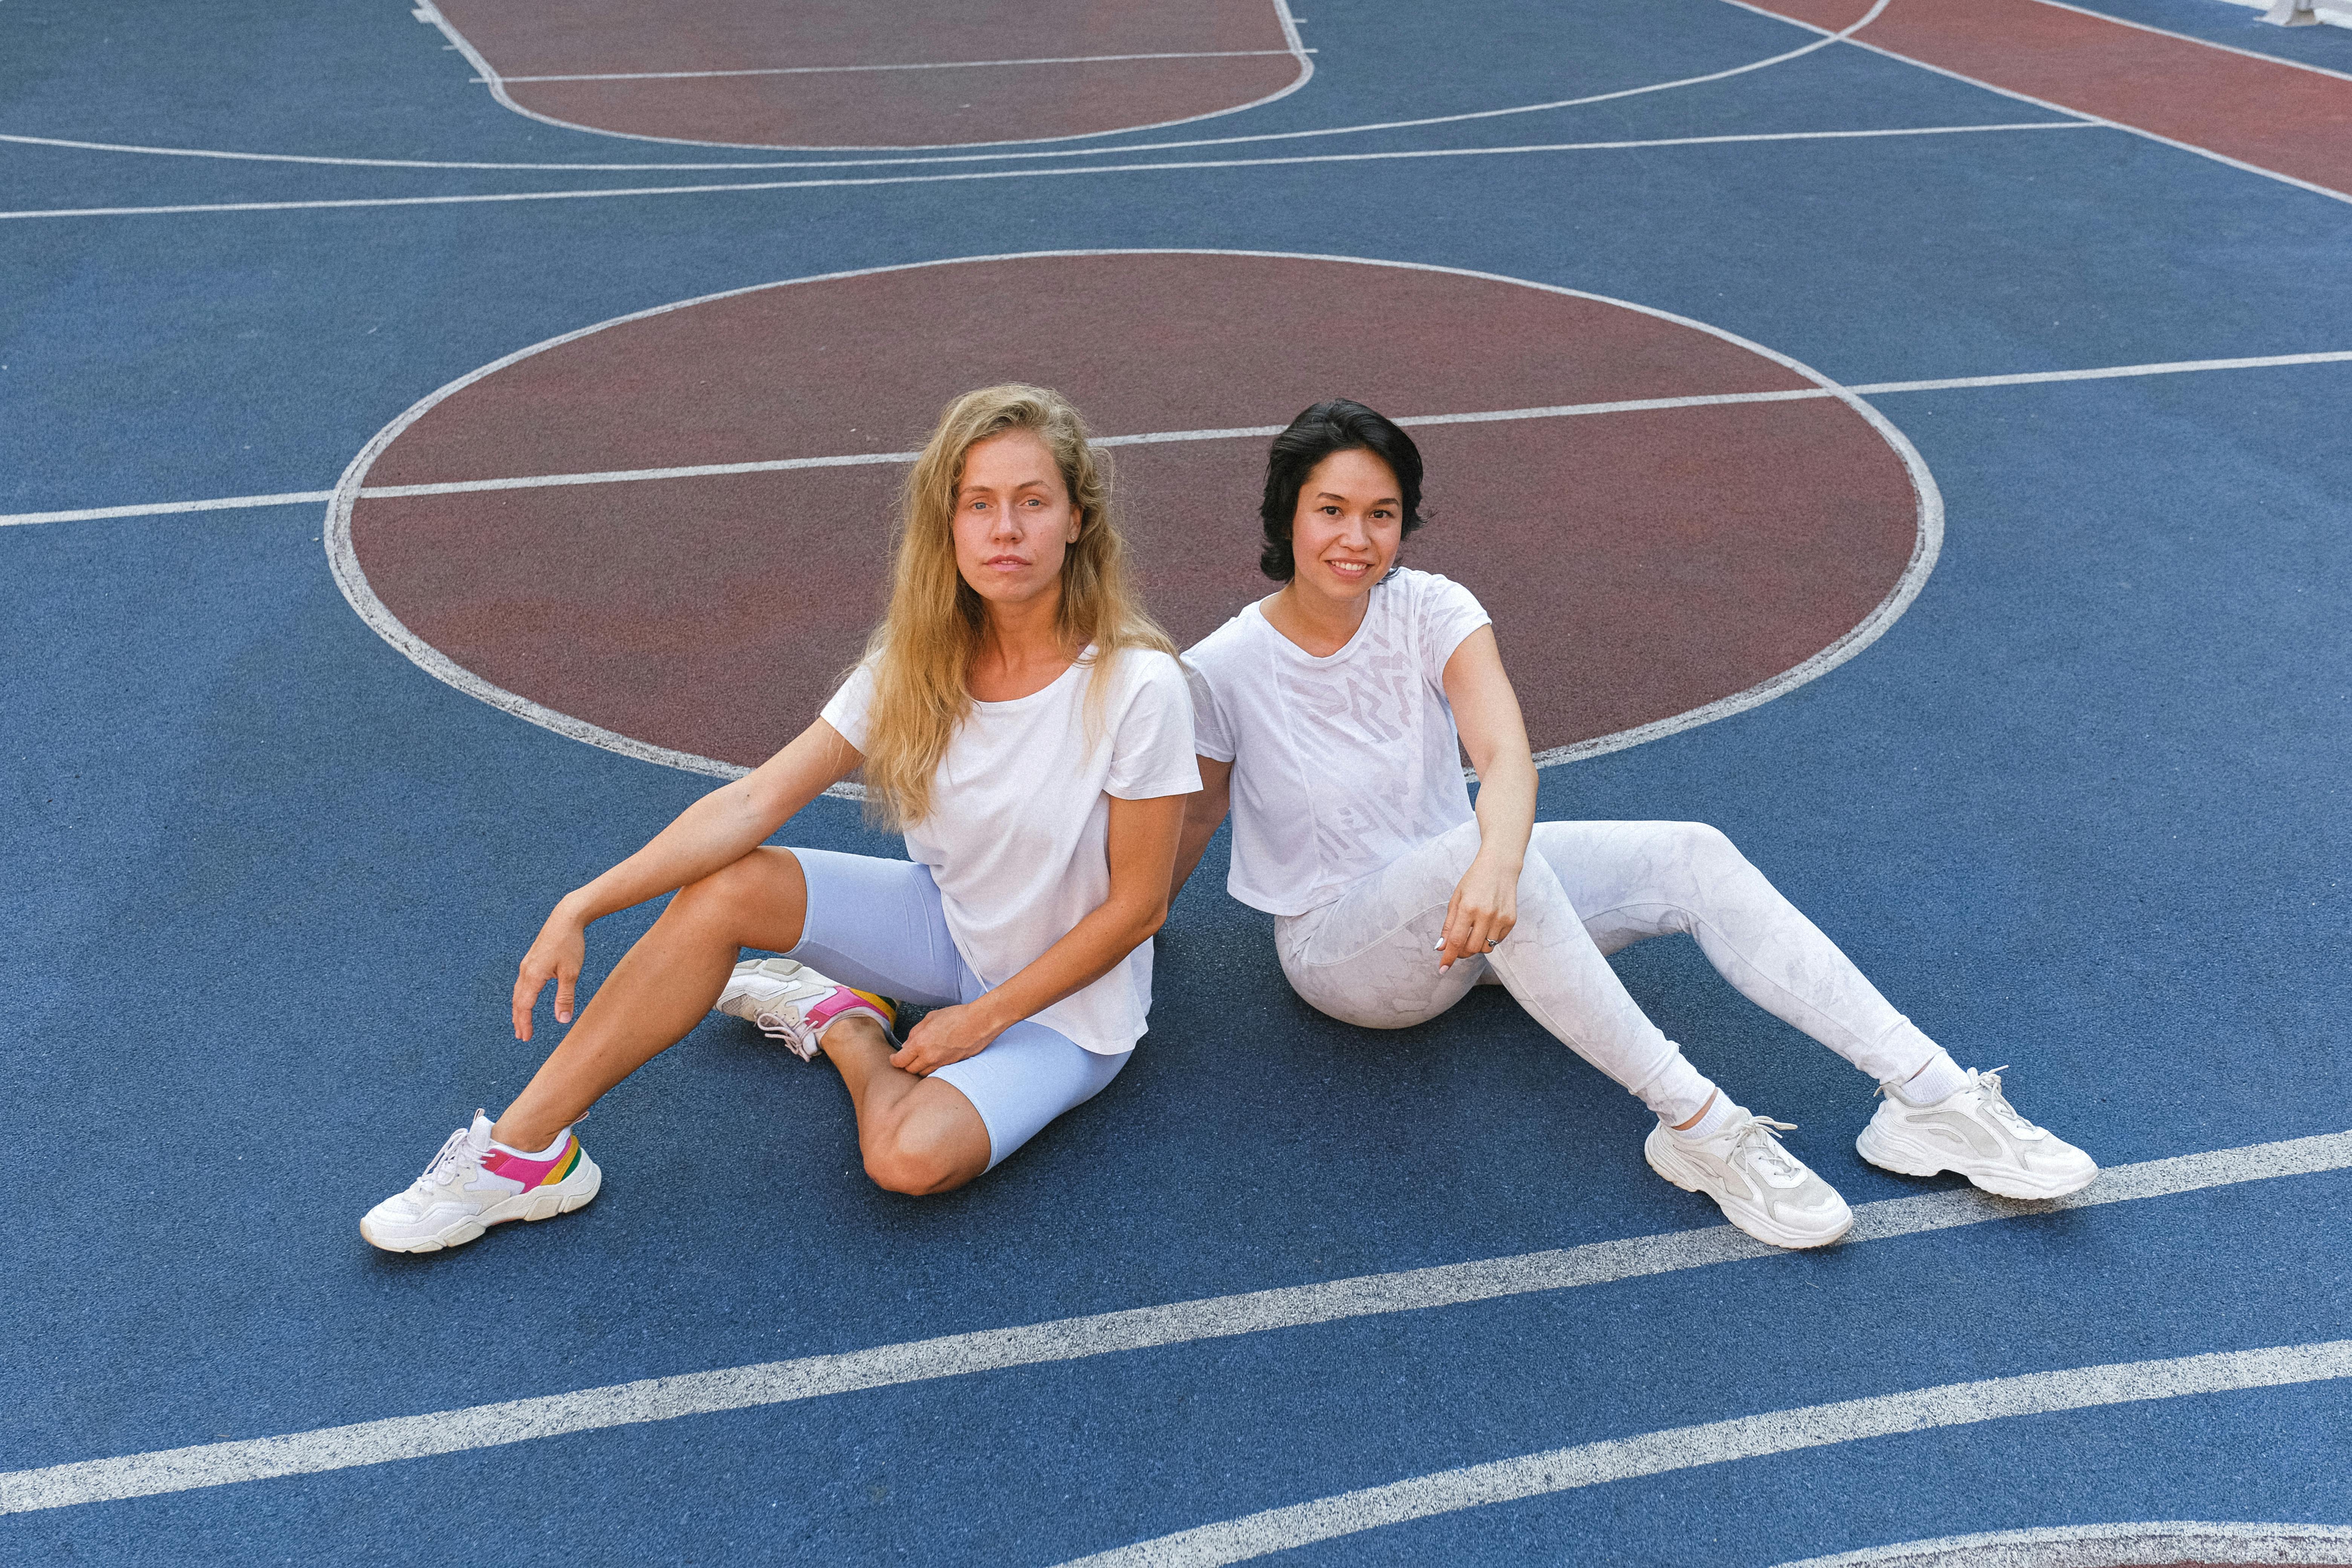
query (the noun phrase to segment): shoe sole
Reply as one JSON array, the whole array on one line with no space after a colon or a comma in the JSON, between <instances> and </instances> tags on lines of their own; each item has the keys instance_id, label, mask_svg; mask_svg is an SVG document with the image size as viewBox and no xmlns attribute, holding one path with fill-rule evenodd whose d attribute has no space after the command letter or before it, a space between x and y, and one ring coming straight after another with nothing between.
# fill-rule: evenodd
<instances>
[{"instance_id":1,"label":"shoe sole","mask_svg":"<svg viewBox=\"0 0 2352 1568\"><path fill-rule=\"evenodd\" d=\"M1768 1245L1790 1250L1803 1250L1830 1245L1843 1238L1852 1229L1853 1219L1850 1210L1845 1225L1832 1234L1817 1237L1806 1237L1788 1232L1776 1233L1773 1228L1745 1217L1724 1204L1721 1197L1707 1187L1687 1181L1657 1162L1645 1140L1643 1152L1645 1161L1656 1174L1679 1189L1706 1197L1715 1203L1727 1222L1751 1237Z\"/></svg>"},{"instance_id":2,"label":"shoe sole","mask_svg":"<svg viewBox=\"0 0 2352 1568\"><path fill-rule=\"evenodd\" d=\"M1980 1190L2014 1200L2039 1201L2063 1196L2085 1189L2099 1174L2096 1166L2078 1179L2038 1183L2021 1177L2019 1173L2002 1167L1979 1167L1899 1140L1882 1131L1874 1121L1856 1139L1856 1152L1866 1162L1881 1169L1907 1176L1928 1177L1948 1173L1959 1174Z\"/></svg>"},{"instance_id":3,"label":"shoe sole","mask_svg":"<svg viewBox=\"0 0 2352 1568\"><path fill-rule=\"evenodd\" d=\"M596 1196L601 1188L601 1171L582 1151L582 1168L559 1187L515 1194L478 1215L462 1219L430 1236L394 1242L381 1240L372 1235L364 1216L359 1226L362 1239L379 1249L402 1254L425 1254L457 1247L479 1238L489 1227L517 1220L538 1222L582 1208ZM585 1177L584 1186L574 1185Z\"/></svg>"}]
</instances>

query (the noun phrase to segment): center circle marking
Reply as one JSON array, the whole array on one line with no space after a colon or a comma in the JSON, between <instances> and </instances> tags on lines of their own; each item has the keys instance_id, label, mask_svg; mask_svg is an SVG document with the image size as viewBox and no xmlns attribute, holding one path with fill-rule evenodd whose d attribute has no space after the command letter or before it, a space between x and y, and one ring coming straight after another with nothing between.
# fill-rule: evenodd
<instances>
[{"instance_id":1,"label":"center circle marking","mask_svg":"<svg viewBox=\"0 0 2352 1568\"><path fill-rule=\"evenodd\" d=\"M1900 616L1932 567L1941 538L1941 500L1911 445L1867 404L1788 357L1699 322L1581 291L1457 269L1344 258L1233 251L1082 251L977 258L794 279L688 300L587 327L500 359L419 401L352 459L331 504L327 543L340 586L369 624L436 677L534 722L628 754L725 776L758 763L814 718L883 608L895 463L854 460L917 447L950 397L992 381L1037 381L1070 395L1101 437L1279 426L1316 399L1345 394L1400 417L1664 402L1664 407L1418 425L1432 523L1407 544L1404 561L1464 581L1491 611L1542 763L1608 751L1756 705L1851 658ZM1255 571L1264 437L1171 440L1115 447L1120 503L1153 612L1186 645L1272 586ZM771 462L845 458L839 466L503 488L523 479Z\"/></svg>"}]
</instances>

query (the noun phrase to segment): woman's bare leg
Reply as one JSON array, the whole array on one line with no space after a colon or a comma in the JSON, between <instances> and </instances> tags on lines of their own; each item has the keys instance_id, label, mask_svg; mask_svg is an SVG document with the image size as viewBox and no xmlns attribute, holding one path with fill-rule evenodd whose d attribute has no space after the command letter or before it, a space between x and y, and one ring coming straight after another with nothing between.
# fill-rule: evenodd
<instances>
[{"instance_id":1,"label":"woman's bare leg","mask_svg":"<svg viewBox=\"0 0 2352 1568\"><path fill-rule=\"evenodd\" d=\"M890 1065L893 1048L880 1026L868 1017L844 1017L824 1033L820 1047L839 1069L856 1107L861 1152L868 1176L887 1190L916 1194L940 1193L961 1185L988 1170L992 1148L986 1125L965 1095L950 1084L910 1074Z\"/></svg>"},{"instance_id":2,"label":"woman's bare leg","mask_svg":"<svg viewBox=\"0 0 2352 1568\"><path fill-rule=\"evenodd\" d=\"M492 1135L512 1149L540 1150L588 1110L597 1099L696 1026L713 1006L744 946L786 952L799 942L805 913L807 887L798 861L786 848L762 847L679 891L656 923L624 956L530 1083L499 1120Z\"/></svg>"}]
</instances>

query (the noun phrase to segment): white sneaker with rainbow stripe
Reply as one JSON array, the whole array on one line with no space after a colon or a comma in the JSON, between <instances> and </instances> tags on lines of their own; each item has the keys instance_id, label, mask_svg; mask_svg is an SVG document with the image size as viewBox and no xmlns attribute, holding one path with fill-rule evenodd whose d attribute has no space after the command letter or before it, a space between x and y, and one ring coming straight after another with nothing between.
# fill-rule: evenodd
<instances>
[{"instance_id":1,"label":"white sneaker with rainbow stripe","mask_svg":"<svg viewBox=\"0 0 2352 1568\"><path fill-rule=\"evenodd\" d=\"M887 998L841 984L795 960L779 957L736 963L714 1009L750 1021L770 1037L782 1041L804 1061L813 1060L823 1033L845 1016L871 1016L889 1037L895 1026L895 1005Z\"/></svg>"},{"instance_id":2,"label":"white sneaker with rainbow stripe","mask_svg":"<svg viewBox=\"0 0 2352 1568\"><path fill-rule=\"evenodd\" d=\"M540 1159L517 1154L492 1143L492 1121L479 1110L470 1126L453 1132L415 1184L370 1210L360 1221L361 1235L372 1245L390 1252L425 1253L460 1245L480 1237L488 1226L517 1219L538 1221L581 1207L594 1197L601 1185L601 1172L571 1131L551 1158Z\"/></svg>"}]
</instances>

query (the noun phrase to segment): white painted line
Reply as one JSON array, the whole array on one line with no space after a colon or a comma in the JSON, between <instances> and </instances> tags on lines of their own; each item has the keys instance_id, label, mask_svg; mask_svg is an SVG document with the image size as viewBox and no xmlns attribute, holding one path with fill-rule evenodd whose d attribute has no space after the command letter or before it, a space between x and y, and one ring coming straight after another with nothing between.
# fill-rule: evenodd
<instances>
[{"instance_id":1,"label":"white painted line","mask_svg":"<svg viewBox=\"0 0 2352 1568\"><path fill-rule=\"evenodd\" d=\"M2065 121L1843 131L1735 134L1451 149L1426 149L1234 159L1171 161L898 175L848 176L816 179L389 197L341 198L2 211L0 220L423 206L881 186L1143 173L1486 157L1753 143L1845 141L1994 132L2093 129L2091 121Z\"/></svg>"},{"instance_id":2,"label":"white painted line","mask_svg":"<svg viewBox=\"0 0 2352 1568\"><path fill-rule=\"evenodd\" d=\"M394 486L368 486L359 492L362 499L401 499L542 488L702 478L805 469L912 463L919 453L889 452L623 470L593 471Z\"/></svg>"},{"instance_id":3,"label":"white painted line","mask_svg":"<svg viewBox=\"0 0 2352 1568\"><path fill-rule=\"evenodd\" d=\"M2017 373L1983 376L1886 383L1853 386L1850 390L1865 395L2008 386L2232 370L2274 368L2298 365L2352 362L2352 351L2331 351L2296 354L2159 363L2063 371Z\"/></svg>"},{"instance_id":4,"label":"white painted line","mask_svg":"<svg viewBox=\"0 0 2352 1568\"><path fill-rule=\"evenodd\" d=\"M2352 74L2275 55L2234 47L2068 3L2063 0L2036 0L2039 4L2123 26L2270 64L2352 82ZM2265 0L2248 0L2248 4L2263 4Z\"/></svg>"},{"instance_id":5,"label":"white painted line","mask_svg":"<svg viewBox=\"0 0 2352 1568\"><path fill-rule=\"evenodd\" d=\"M362 487L361 499L389 499L575 485L698 478L811 468L912 462L917 453L893 452L506 478L432 484ZM1846 389L1858 395L1995 387L2352 362L2352 351L2326 352L1853 384ZM1751 403L1812 400L1836 395L1827 387L1811 387L1754 393L1707 395L1399 417L1394 422L1411 427L1563 417ZM332 499L332 490L0 514L0 527L323 502ZM1095 438L1095 446L1112 447L1273 437L1283 426L1266 426L1152 432Z\"/></svg>"},{"instance_id":6,"label":"white painted line","mask_svg":"<svg viewBox=\"0 0 2352 1568\"><path fill-rule=\"evenodd\" d=\"M871 65L814 66L685 71L665 71L508 76L498 79L505 82L602 81L724 78L906 71L1083 64L1157 60L1278 57L1292 57L1296 51L1288 49L1179 52Z\"/></svg>"},{"instance_id":7,"label":"white painted line","mask_svg":"<svg viewBox=\"0 0 2352 1568\"><path fill-rule=\"evenodd\" d=\"M331 499L332 491L314 491L57 510L0 515L0 527L55 522L83 521L123 518L320 503Z\"/></svg>"},{"instance_id":8,"label":"white painted line","mask_svg":"<svg viewBox=\"0 0 2352 1568\"><path fill-rule=\"evenodd\" d=\"M507 83L475 46L428 0L425 0L418 15L438 28L469 64L498 103L514 112L542 123L617 139L681 145L717 146L751 145L620 132L603 127L566 121L520 104L507 92ZM1279 100L1304 87L1314 74L1315 63L1300 38L1286 0L1269 0L1286 47L1282 52L1294 57L1297 68L1292 79L1281 88L1253 100L1210 111L1101 132L1057 137L1017 139L999 145L1099 139L1104 136L1159 130L1244 111ZM987 145L992 143L950 144L939 146Z\"/></svg>"},{"instance_id":9,"label":"white painted line","mask_svg":"<svg viewBox=\"0 0 2352 1568\"><path fill-rule=\"evenodd\" d=\"M1210 1568L1410 1521L1631 1479L1906 1433L2035 1415L2352 1377L2352 1340L2337 1341L2034 1373L1843 1401L1664 1430L1453 1469L1245 1516L1074 1560L1063 1568Z\"/></svg>"},{"instance_id":10,"label":"white painted line","mask_svg":"<svg viewBox=\"0 0 2352 1568\"><path fill-rule=\"evenodd\" d=\"M426 497L545 488L717 477L816 468L911 464L919 453L883 452L619 470L590 471L391 486L363 486L358 493L362 500ZM1410 427L1515 421L1742 404L1814 400L1837 396L1832 388L1809 387L1751 393L1709 395L1453 414L1398 416L1393 423ZM1282 425L1188 429L1095 437L1093 446L1107 447L1271 437L1280 433ZM2084 373L2046 373L2036 379L2080 375ZM1910 389L1897 383L1892 390Z\"/></svg>"},{"instance_id":11,"label":"white painted line","mask_svg":"<svg viewBox=\"0 0 2352 1568\"><path fill-rule=\"evenodd\" d=\"M539 1438L971 1374L1650 1277L1722 1263L1773 1258L1794 1268L1807 1261L1720 1226L945 1336L854 1352L672 1376L421 1415L0 1473L0 1513L43 1510L467 1451ZM2013 1203L1968 1189L1863 1204L1844 1247L1990 1222L2031 1217L2259 1181L2352 1169L2352 1131L2132 1163L2107 1170L2086 1191L2048 1203Z\"/></svg>"},{"instance_id":12,"label":"white painted line","mask_svg":"<svg viewBox=\"0 0 2352 1568\"><path fill-rule=\"evenodd\" d=\"M1705 84L1786 63L1816 51L1870 23L1885 6L1885 0L1843 33L1818 37L1811 43L1726 70L1563 100L1421 118L1244 135L1028 151L950 152L918 158L876 158L835 162L777 162L573 163L367 159L115 143L1 134L0 141L79 150L152 155L355 166L492 170L607 172L850 167L874 164L929 163L1080 157L1236 145L1372 133L1549 111ZM1311 72L1311 53L1300 41L1295 18L1284 10L1285 33ZM1754 14L1819 35L1824 30L1744 5ZM1025 143L973 144L1020 148Z\"/></svg>"},{"instance_id":13,"label":"white painted line","mask_svg":"<svg viewBox=\"0 0 2352 1568\"><path fill-rule=\"evenodd\" d=\"M2352 1561L2352 1528L2322 1524L2191 1521L2150 1521L2021 1530L1941 1538L1866 1549L1781 1564L1780 1568L2125 1568L2129 1565L2245 1563L2341 1564Z\"/></svg>"}]
</instances>

